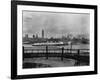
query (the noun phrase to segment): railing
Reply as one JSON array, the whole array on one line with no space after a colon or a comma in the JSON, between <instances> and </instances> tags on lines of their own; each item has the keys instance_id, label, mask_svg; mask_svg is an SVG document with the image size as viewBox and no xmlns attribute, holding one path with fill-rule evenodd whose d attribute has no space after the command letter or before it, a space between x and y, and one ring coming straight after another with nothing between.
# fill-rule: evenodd
<instances>
[{"instance_id":1,"label":"railing","mask_svg":"<svg viewBox=\"0 0 100 80\"><path fill-rule=\"evenodd\" d=\"M89 58L89 49L66 49L63 47L61 48L51 49L47 46L43 49L35 49L31 47L23 47L23 57L24 55L23 59L26 57L46 57L47 60L49 56L50 57L61 57L62 62L63 60L63 58L70 57L68 58L80 59L80 57L82 57L86 59L87 58Z\"/></svg>"}]
</instances>

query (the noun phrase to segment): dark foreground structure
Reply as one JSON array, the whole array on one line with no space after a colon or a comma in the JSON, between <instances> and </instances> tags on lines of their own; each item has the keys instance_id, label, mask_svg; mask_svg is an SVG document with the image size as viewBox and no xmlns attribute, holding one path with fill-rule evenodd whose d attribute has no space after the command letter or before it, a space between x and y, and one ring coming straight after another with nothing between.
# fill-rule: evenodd
<instances>
[{"instance_id":1,"label":"dark foreground structure","mask_svg":"<svg viewBox=\"0 0 100 80\"><path fill-rule=\"evenodd\" d=\"M68 59L73 59L75 62L74 66L80 66L84 65L82 66L89 65L89 49L64 49L64 47L55 49L49 49L48 45L47 47L46 45L45 49L38 49L28 48L30 47L26 48L28 47L23 47L23 68L39 68L48 67L52 67L52 65L45 64L41 63L35 63L34 61L37 59L42 58L39 60L44 60L45 61L49 60L49 62L53 60L54 58L58 58L55 60L59 60L63 62L67 60ZM66 67L64 66L62 65L62 67ZM32 59L29 61L27 60Z\"/></svg>"}]
</instances>

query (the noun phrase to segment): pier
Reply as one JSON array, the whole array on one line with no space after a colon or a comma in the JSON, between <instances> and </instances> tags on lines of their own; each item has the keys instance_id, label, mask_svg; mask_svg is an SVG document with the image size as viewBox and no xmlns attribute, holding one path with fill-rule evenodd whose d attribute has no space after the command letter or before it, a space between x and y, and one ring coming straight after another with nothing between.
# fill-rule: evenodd
<instances>
[{"instance_id":1,"label":"pier","mask_svg":"<svg viewBox=\"0 0 100 80\"><path fill-rule=\"evenodd\" d=\"M68 58L77 60L78 64L81 62L87 62L85 63L89 64L89 49L65 49L64 47L55 49L50 49L49 46L45 46L45 48L43 49L35 49L28 47L23 47L23 60L26 58L34 58L45 57L46 60L50 58L51 57L57 57L61 59L62 62L64 58Z\"/></svg>"}]
</instances>

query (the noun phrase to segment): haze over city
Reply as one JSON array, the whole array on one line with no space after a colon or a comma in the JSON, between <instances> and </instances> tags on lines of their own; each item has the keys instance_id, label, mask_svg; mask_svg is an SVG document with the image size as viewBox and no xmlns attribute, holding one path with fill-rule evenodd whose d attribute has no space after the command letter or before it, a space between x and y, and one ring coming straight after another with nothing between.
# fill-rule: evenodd
<instances>
[{"instance_id":1,"label":"haze over city","mask_svg":"<svg viewBox=\"0 0 100 80\"><path fill-rule=\"evenodd\" d=\"M28 11L23 11L23 36L25 36L25 34L29 34L27 35L32 36L34 34L38 34L39 37L41 37L41 31L44 30L45 35L43 36L48 37L61 37L62 35L67 36L67 34L71 33L71 34L75 35L82 34L87 35L85 36L89 37L90 20L90 16L89 14L75 13L62 13L48 12L44 12Z\"/></svg>"}]
</instances>

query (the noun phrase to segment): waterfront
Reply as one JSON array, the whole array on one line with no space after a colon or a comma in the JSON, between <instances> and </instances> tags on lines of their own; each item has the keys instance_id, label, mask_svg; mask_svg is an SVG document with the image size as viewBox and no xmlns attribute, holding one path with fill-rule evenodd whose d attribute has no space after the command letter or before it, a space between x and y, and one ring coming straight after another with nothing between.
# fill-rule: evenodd
<instances>
[{"instance_id":1,"label":"waterfront","mask_svg":"<svg viewBox=\"0 0 100 80\"><path fill-rule=\"evenodd\" d=\"M23 11L23 30L22 43L23 61L23 68L30 68L55 67L75 66L85 65L89 65L90 57L90 43L89 21L89 15L87 14L80 14L60 13L35 12L33 11L34 12ZM34 14L34 18L33 16Z\"/></svg>"},{"instance_id":2,"label":"waterfront","mask_svg":"<svg viewBox=\"0 0 100 80\"><path fill-rule=\"evenodd\" d=\"M75 44L77 45L72 45L72 49L89 49L89 44ZM32 44L23 44L23 46L28 48L29 46L29 48L38 49L44 49L46 47L44 46L32 46ZM59 48L64 47L66 49L70 49L71 46L69 45L65 45L63 46L49 46L49 48Z\"/></svg>"}]
</instances>

